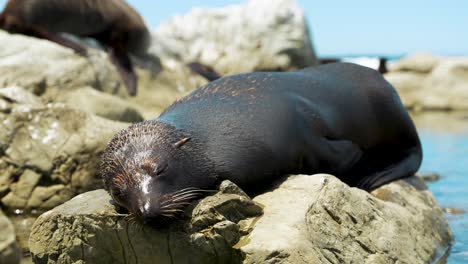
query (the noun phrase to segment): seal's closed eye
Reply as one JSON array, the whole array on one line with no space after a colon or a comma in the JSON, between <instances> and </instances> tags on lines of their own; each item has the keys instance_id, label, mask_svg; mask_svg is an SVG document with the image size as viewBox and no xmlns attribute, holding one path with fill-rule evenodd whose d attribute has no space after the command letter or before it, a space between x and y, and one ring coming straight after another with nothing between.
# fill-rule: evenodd
<instances>
[{"instance_id":1,"label":"seal's closed eye","mask_svg":"<svg viewBox=\"0 0 468 264\"><path fill-rule=\"evenodd\" d=\"M157 165L156 174L153 176L160 176L165 173L168 169L168 164L165 162L161 163L158 167Z\"/></svg>"}]
</instances>

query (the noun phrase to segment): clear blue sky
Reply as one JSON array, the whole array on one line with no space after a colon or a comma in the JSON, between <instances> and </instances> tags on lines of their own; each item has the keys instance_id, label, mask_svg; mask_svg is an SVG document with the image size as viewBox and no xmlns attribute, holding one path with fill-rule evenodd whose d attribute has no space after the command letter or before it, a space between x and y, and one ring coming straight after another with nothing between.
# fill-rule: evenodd
<instances>
[{"instance_id":1,"label":"clear blue sky","mask_svg":"<svg viewBox=\"0 0 468 264\"><path fill-rule=\"evenodd\" d=\"M300 6L304 9L311 28L314 43L319 55L368 54L398 55L420 51L427 51L443 55L468 55L468 0L394 0L390 1L358 0L351 1L343 0L297 0ZM194 7L218 7L242 2L246 0L190 0L168 1L146 0L128 0L128 2L140 12L152 28L176 14L184 14ZM0 0L0 6L4 6L5 0Z\"/></svg>"}]
</instances>

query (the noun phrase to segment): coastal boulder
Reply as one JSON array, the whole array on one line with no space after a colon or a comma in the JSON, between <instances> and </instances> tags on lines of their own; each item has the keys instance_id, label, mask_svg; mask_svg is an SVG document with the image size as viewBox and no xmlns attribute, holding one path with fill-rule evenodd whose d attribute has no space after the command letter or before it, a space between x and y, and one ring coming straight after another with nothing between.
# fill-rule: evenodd
<instances>
[{"instance_id":1,"label":"coastal boulder","mask_svg":"<svg viewBox=\"0 0 468 264\"><path fill-rule=\"evenodd\" d=\"M415 177L391 183L376 190L371 194L356 188L351 188L334 177L322 174L309 176L303 175L291 176L273 190L251 199L233 184L227 181L223 182L220 192L201 200L186 210L183 218L172 222L168 227L157 228L139 224L130 216L117 213L110 201L110 197L103 189L80 195L66 203L40 216L33 226L30 238L30 247L35 263L89 262L112 263L354 263L389 263L397 261L404 263L426 263L435 261L444 254L451 244L453 237L448 225L434 199L422 181Z\"/></svg>"},{"instance_id":2,"label":"coastal boulder","mask_svg":"<svg viewBox=\"0 0 468 264\"><path fill-rule=\"evenodd\" d=\"M101 187L101 181L98 175L100 157L112 135L129 125L125 123L114 122L68 107L63 104L43 104L40 98L19 87L8 87L0 90L0 205L10 211L16 210L29 212L48 210L64 202L79 193Z\"/></svg>"},{"instance_id":3,"label":"coastal boulder","mask_svg":"<svg viewBox=\"0 0 468 264\"><path fill-rule=\"evenodd\" d=\"M393 64L385 77L397 90L405 106L410 109L417 110L468 110L468 57L438 57L426 54L416 54L402 59Z\"/></svg>"},{"instance_id":4,"label":"coastal boulder","mask_svg":"<svg viewBox=\"0 0 468 264\"><path fill-rule=\"evenodd\" d=\"M317 61L304 13L294 0L250 0L244 4L212 9L202 9L196 8L186 15L174 17L160 26L154 33L152 52L159 55L163 60L173 59L189 63L195 61L210 66L215 70L223 75L265 70L292 70L314 65Z\"/></svg>"},{"instance_id":5,"label":"coastal boulder","mask_svg":"<svg viewBox=\"0 0 468 264\"><path fill-rule=\"evenodd\" d=\"M124 93L126 92L118 74L107 58L106 54L100 50L92 48L88 49L89 56L85 57L79 56L70 49L49 41L18 34L10 34L0 30L0 40L2 44L2 49L0 49L0 82L4 87L9 86L20 86L39 95L47 93L52 96L59 92L74 89L79 87L90 86L96 89L111 93L118 90Z\"/></svg>"},{"instance_id":6,"label":"coastal boulder","mask_svg":"<svg viewBox=\"0 0 468 264\"><path fill-rule=\"evenodd\" d=\"M138 92L136 97L130 97L115 67L110 62L107 54L91 39L73 39L88 47L88 57L84 57L75 53L70 49L49 41L19 34L11 34L0 30L0 40L3 45L0 51L0 83L1 87L19 86L42 98L44 102L50 103L63 102L81 110L119 121L136 121L141 120L141 114L146 119L155 117L175 100L208 82L204 78L191 72L185 63L174 60L168 60L160 61L158 65L150 65L134 60L138 81ZM111 110L102 108L110 102L114 103ZM93 94L89 89L97 90ZM126 101L119 100L115 95ZM157 58L157 54L151 54Z\"/></svg>"},{"instance_id":7,"label":"coastal boulder","mask_svg":"<svg viewBox=\"0 0 468 264\"><path fill-rule=\"evenodd\" d=\"M247 237L248 241L241 249L246 255L245 263L390 263L398 261L402 263L429 263L441 257L448 249L453 239L450 229L434 198L423 182L416 177L401 180L385 185L371 193L355 188L351 188L334 177L323 175L315 176L292 176L277 188L271 192L255 197L254 200L264 206L264 215L257 221L253 230Z\"/></svg>"},{"instance_id":8,"label":"coastal boulder","mask_svg":"<svg viewBox=\"0 0 468 264\"><path fill-rule=\"evenodd\" d=\"M263 209L254 202L236 186L227 181L222 184L219 192L202 200L187 210L183 220L174 220L170 227L156 228L139 224L131 216L118 214L110 202L111 198L105 190L98 190L79 195L68 202L45 213L38 218L33 227L30 238L30 248L33 259L36 263L76 263L82 261L88 263L241 263L242 257L240 250L232 248L246 231L242 230L241 222L261 215ZM249 228L246 224L244 229Z\"/></svg>"}]
</instances>

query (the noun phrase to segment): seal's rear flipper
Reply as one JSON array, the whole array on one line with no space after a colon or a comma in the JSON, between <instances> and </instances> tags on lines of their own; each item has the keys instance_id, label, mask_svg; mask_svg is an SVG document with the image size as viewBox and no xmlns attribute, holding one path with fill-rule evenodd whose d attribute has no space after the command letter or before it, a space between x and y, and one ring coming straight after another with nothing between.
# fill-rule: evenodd
<instances>
[{"instance_id":1,"label":"seal's rear flipper","mask_svg":"<svg viewBox=\"0 0 468 264\"><path fill-rule=\"evenodd\" d=\"M422 155L419 146L418 148L414 148L407 151L407 155L404 156L402 160L401 160L396 163L392 164L383 170L376 173L373 173L363 178L356 186L369 192L383 185L391 182L396 180L412 176L416 172L420 165L422 159Z\"/></svg>"},{"instance_id":2,"label":"seal's rear flipper","mask_svg":"<svg viewBox=\"0 0 468 264\"><path fill-rule=\"evenodd\" d=\"M218 79L221 78L221 75L214 70L214 69L209 66L196 62L192 62L186 65L191 69L192 72L200 75L209 81L211 81L210 82Z\"/></svg>"},{"instance_id":3,"label":"seal's rear flipper","mask_svg":"<svg viewBox=\"0 0 468 264\"><path fill-rule=\"evenodd\" d=\"M125 51L112 47L108 47L108 52L111 62L115 65L121 76L131 96L135 96L137 91L137 78L133 68L132 64L128 55Z\"/></svg>"}]
</instances>

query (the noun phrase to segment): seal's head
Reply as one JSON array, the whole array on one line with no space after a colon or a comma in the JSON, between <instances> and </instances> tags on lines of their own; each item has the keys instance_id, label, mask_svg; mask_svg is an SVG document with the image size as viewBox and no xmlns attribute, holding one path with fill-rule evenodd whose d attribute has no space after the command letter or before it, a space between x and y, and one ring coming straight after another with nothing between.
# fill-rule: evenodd
<instances>
[{"instance_id":1,"label":"seal's head","mask_svg":"<svg viewBox=\"0 0 468 264\"><path fill-rule=\"evenodd\" d=\"M130 213L146 223L159 223L165 220L176 217L192 200L201 196L207 190L213 189L217 183L213 170L210 166L210 162L198 147L197 142L172 126L159 121L151 120L132 125L119 133L110 141L102 157L101 172L105 187L117 204L128 209Z\"/></svg>"}]
</instances>

